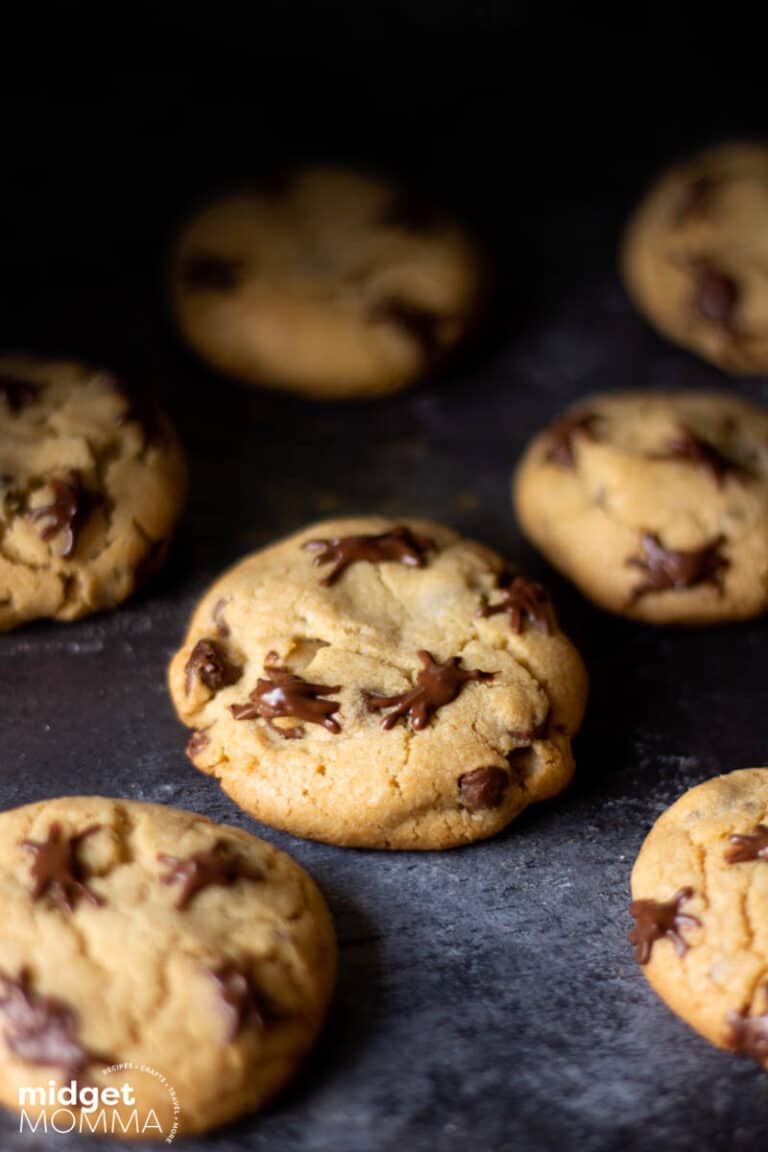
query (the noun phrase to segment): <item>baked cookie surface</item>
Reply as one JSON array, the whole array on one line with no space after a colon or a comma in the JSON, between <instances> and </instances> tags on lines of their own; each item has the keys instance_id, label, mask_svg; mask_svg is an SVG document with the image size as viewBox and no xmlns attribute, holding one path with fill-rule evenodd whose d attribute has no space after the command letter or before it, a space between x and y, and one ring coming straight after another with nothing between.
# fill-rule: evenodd
<instances>
[{"instance_id":1,"label":"baked cookie surface","mask_svg":"<svg viewBox=\"0 0 768 1152\"><path fill-rule=\"evenodd\" d=\"M768 1067L768 768L753 768L714 778L688 791L658 818L642 847L632 872L632 913L636 924L629 936L648 981L671 1009L714 1044L750 1056Z\"/></svg>"},{"instance_id":2,"label":"baked cookie surface","mask_svg":"<svg viewBox=\"0 0 768 1152\"><path fill-rule=\"evenodd\" d=\"M258 819L302 836L350 846L423 849L444 848L495 834L532 802L553 796L568 784L573 770L570 740L580 725L586 694L586 675L578 653L559 629L547 594L537 585L511 573L497 554L436 523L365 517L319 523L244 559L215 583L195 610L185 642L169 666L170 690L181 721L196 729L187 749L195 766L218 777L225 791Z\"/></svg>"},{"instance_id":3,"label":"baked cookie surface","mask_svg":"<svg viewBox=\"0 0 768 1152\"><path fill-rule=\"evenodd\" d=\"M190 221L180 237L173 259L172 291L179 328L192 349L219 370L241 380L328 399L382 394L397 391L431 370L458 343L476 315L483 277L477 249L453 219L412 201L397 188L372 177L341 169L315 169L294 174L273 186L233 195L215 202Z\"/></svg>"},{"instance_id":4,"label":"baked cookie surface","mask_svg":"<svg viewBox=\"0 0 768 1152\"><path fill-rule=\"evenodd\" d=\"M42 616L66 621L119 604L131 594L139 582L161 563L170 534L185 499L186 473L182 451L167 419L133 399L110 374L72 363L17 356L0 356L0 631Z\"/></svg>"},{"instance_id":5,"label":"baked cookie surface","mask_svg":"<svg viewBox=\"0 0 768 1152\"><path fill-rule=\"evenodd\" d=\"M161 1074L176 1093L181 1132L203 1131L258 1107L287 1081L320 1029L332 989L335 966L335 935L323 900L309 876L285 854L244 831L169 807L95 797L68 797L31 804L0 815L0 1102L14 1109L19 1107L19 1089L77 1080L102 1087L129 1082L142 1119L152 1108L166 1137L174 1118L173 1101L164 1082L140 1070L144 1065ZM108 1068L119 1063L132 1066L110 1074Z\"/></svg>"},{"instance_id":6,"label":"baked cookie surface","mask_svg":"<svg viewBox=\"0 0 768 1152\"><path fill-rule=\"evenodd\" d=\"M518 466L513 485L514 504L522 528L550 561L601 607L631 617L657 623L701 623L750 617L763 612L768 604L768 412L730 393L628 392L586 398L533 440Z\"/></svg>"},{"instance_id":7,"label":"baked cookie surface","mask_svg":"<svg viewBox=\"0 0 768 1152\"><path fill-rule=\"evenodd\" d=\"M710 149L669 170L654 186L631 219L624 238L621 262L627 287L639 309L667 336L731 372L761 372L768 369L768 143L733 143Z\"/></svg>"}]
</instances>

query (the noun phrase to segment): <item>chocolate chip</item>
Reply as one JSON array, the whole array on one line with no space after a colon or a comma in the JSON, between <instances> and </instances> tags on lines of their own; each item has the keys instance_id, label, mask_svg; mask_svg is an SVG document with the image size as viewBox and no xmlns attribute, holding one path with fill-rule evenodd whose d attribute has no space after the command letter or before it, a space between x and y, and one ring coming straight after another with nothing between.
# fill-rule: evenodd
<instances>
[{"instance_id":1,"label":"chocolate chip","mask_svg":"<svg viewBox=\"0 0 768 1152\"><path fill-rule=\"evenodd\" d=\"M332 686L309 682L274 663L275 655L270 652L264 664L266 679L259 679L255 689L250 693L247 703L230 706L230 712L235 720L264 719L272 729L285 738L299 738L305 734L302 726L286 729L275 725L274 721L279 718L290 718L322 726L331 733L338 734L342 729L336 717L340 707L339 702L324 699L341 691L341 685Z\"/></svg>"},{"instance_id":2,"label":"chocolate chip","mask_svg":"<svg viewBox=\"0 0 768 1152\"><path fill-rule=\"evenodd\" d=\"M727 1020L730 1031L728 1043L730 1048L738 1054L750 1057L763 1066L768 1060L768 1011L755 1015L732 1011L728 1013Z\"/></svg>"},{"instance_id":3,"label":"chocolate chip","mask_svg":"<svg viewBox=\"0 0 768 1152\"><path fill-rule=\"evenodd\" d=\"M192 759L207 747L210 742L210 738L208 734L208 728L195 731L189 739L186 746L187 755Z\"/></svg>"},{"instance_id":4,"label":"chocolate chip","mask_svg":"<svg viewBox=\"0 0 768 1152\"><path fill-rule=\"evenodd\" d=\"M475 614L479 617L489 617L503 612L509 616L512 631L518 634L522 633L526 621L538 630L546 634L551 633L551 614L548 594L541 585L519 576L509 577L509 583L503 592L502 599L495 604L484 603Z\"/></svg>"},{"instance_id":5,"label":"chocolate chip","mask_svg":"<svg viewBox=\"0 0 768 1152\"><path fill-rule=\"evenodd\" d=\"M674 550L666 548L655 533L644 533L641 537L642 557L631 557L626 564L642 571L647 578L632 591L631 604L648 594L669 590L683 590L705 584L712 584L722 593L723 573L730 563L720 552L725 538L720 537L698 549L688 550Z\"/></svg>"},{"instance_id":6,"label":"chocolate chip","mask_svg":"<svg viewBox=\"0 0 768 1152\"><path fill-rule=\"evenodd\" d=\"M431 538L417 536L404 526L398 526L382 534L359 535L309 540L302 545L302 549L315 553L313 564L318 567L333 563L334 567L320 582L325 586L332 586L352 564L363 562L374 563L397 562L409 567L424 567L427 553L437 547Z\"/></svg>"},{"instance_id":7,"label":"chocolate chip","mask_svg":"<svg viewBox=\"0 0 768 1152\"><path fill-rule=\"evenodd\" d=\"M75 1011L61 1000L41 995L32 990L30 971L23 969L17 980L0 971L0 1012L4 1021L3 1039L11 1051L24 1062L59 1068L66 1078L77 1075L89 1063L97 1057L89 1053L77 1037L77 1021Z\"/></svg>"},{"instance_id":8,"label":"chocolate chip","mask_svg":"<svg viewBox=\"0 0 768 1152\"><path fill-rule=\"evenodd\" d=\"M509 774L502 768L495 766L478 768L459 777L458 782L461 803L470 813L497 808L502 804L510 782Z\"/></svg>"},{"instance_id":9,"label":"chocolate chip","mask_svg":"<svg viewBox=\"0 0 768 1152\"><path fill-rule=\"evenodd\" d=\"M441 708L455 700L466 683L471 681L486 682L493 680L497 674L475 670L467 670L460 667L460 657L455 657L443 663L436 662L428 651L422 650L417 653L423 669L416 675L416 685L405 692L389 696L365 693L364 697L369 711L392 710L381 720L381 727L386 730L392 729L400 718L408 718L413 729L418 731L425 728L431 716Z\"/></svg>"},{"instance_id":10,"label":"chocolate chip","mask_svg":"<svg viewBox=\"0 0 768 1152\"><path fill-rule=\"evenodd\" d=\"M696 311L705 319L726 330L733 330L736 311L740 295L740 289L737 281L708 260L703 259L696 262L693 267L693 300Z\"/></svg>"},{"instance_id":11,"label":"chocolate chip","mask_svg":"<svg viewBox=\"0 0 768 1152\"><path fill-rule=\"evenodd\" d=\"M84 839L99 830L100 825L93 825L74 835L65 836L59 823L53 822L44 841L26 840L21 841L21 847L33 854L34 858L31 869L31 874L33 881L32 900L36 901L46 895L55 903L71 912L78 898L83 898L97 906L102 904L101 898L89 888L85 881L83 868L77 857L77 850Z\"/></svg>"},{"instance_id":12,"label":"chocolate chip","mask_svg":"<svg viewBox=\"0 0 768 1152\"><path fill-rule=\"evenodd\" d=\"M751 834L733 834L728 838L734 847L727 850L725 856L726 862L733 864L761 860L768 860L768 827L759 823Z\"/></svg>"},{"instance_id":13,"label":"chocolate chip","mask_svg":"<svg viewBox=\"0 0 768 1152\"><path fill-rule=\"evenodd\" d=\"M256 984L249 969L228 960L210 973L216 983L227 1021L226 1039L230 1042L236 1039L246 1026L254 1026L260 1031L264 1030L270 1018L270 1008L266 999Z\"/></svg>"},{"instance_id":14,"label":"chocolate chip","mask_svg":"<svg viewBox=\"0 0 768 1152\"><path fill-rule=\"evenodd\" d=\"M693 897L693 890L687 887L679 890L671 900L664 902L647 899L634 900L630 905L630 914L635 920L635 926L628 935L628 939L635 947L635 959L643 965L649 961L655 941L666 937L673 942L675 949L680 956L684 955L689 946L681 934L681 927L700 927L700 920L681 911L682 905Z\"/></svg>"},{"instance_id":15,"label":"chocolate chip","mask_svg":"<svg viewBox=\"0 0 768 1152\"><path fill-rule=\"evenodd\" d=\"M228 660L219 643L215 640L203 638L196 643L191 652L185 667L185 689L187 696L192 688L195 678L214 694L223 688L237 682L242 674L242 669Z\"/></svg>"},{"instance_id":16,"label":"chocolate chip","mask_svg":"<svg viewBox=\"0 0 768 1152\"><path fill-rule=\"evenodd\" d=\"M26 515L30 522L41 524L40 535L43 541L47 542L62 534L61 558L70 558L74 552L79 532L87 521L95 508L102 500L102 495L84 487L78 472L72 471L66 480L54 479L48 483L53 496L49 503L29 510Z\"/></svg>"},{"instance_id":17,"label":"chocolate chip","mask_svg":"<svg viewBox=\"0 0 768 1152\"><path fill-rule=\"evenodd\" d=\"M681 426L680 430L670 442L664 451L654 454L650 458L656 460L677 460L691 464L708 473L718 486L722 485L728 474L745 477L749 475L748 470L727 457L708 441L698 437L685 426Z\"/></svg>"},{"instance_id":18,"label":"chocolate chip","mask_svg":"<svg viewBox=\"0 0 768 1152\"><path fill-rule=\"evenodd\" d=\"M181 882L181 890L177 907L183 911L199 892L209 886L229 887L242 879L261 881L265 878L261 870L250 866L243 860L236 856L224 841L218 841L210 850L202 851L183 859L167 854L160 854L157 859L168 867L168 872L161 877L162 884Z\"/></svg>"},{"instance_id":19,"label":"chocolate chip","mask_svg":"<svg viewBox=\"0 0 768 1152\"><path fill-rule=\"evenodd\" d=\"M243 269L243 262L238 260L230 260L207 253L197 253L189 256L183 262L181 274L185 286L190 290L208 292L229 292L238 287Z\"/></svg>"}]
</instances>

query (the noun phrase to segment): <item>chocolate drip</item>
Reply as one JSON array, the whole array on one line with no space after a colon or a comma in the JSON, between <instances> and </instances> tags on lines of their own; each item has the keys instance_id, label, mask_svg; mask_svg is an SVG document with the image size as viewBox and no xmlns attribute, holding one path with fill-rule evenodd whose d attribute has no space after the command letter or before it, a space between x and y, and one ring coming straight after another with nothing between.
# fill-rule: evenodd
<instances>
[{"instance_id":1,"label":"chocolate drip","mask_svg":"<svg viewBox=\"0 0 768 1152\"><path fill-rule=\"evenodd\" d=\"M665 937L671 940L679 956L683 956L690 946L681 934L682 927L699 927L701 922L696 918L681 911L682 906L693 896L693 890L687 887L679 890L672 899L666 902L660 902L650 899L634 900L630 905L630 914L635 920L635 927L630 931L628 939L635 947L635 957L639 964L646 964L650 959L653 947L656 941Z\"/></svg>"},{"instance_id":2,"label":"chocolate drip","mask_svg":"<svg viewBox=\"0 0 768 1152\"><path fill-rule=\"evenodd\" d=\"M188 740L186 747L187 755L192 759L207 747L210 742L210 737L208 734L208 727L203 729L195 730Z\"/></svg>"},{"instance_id":3,"label":"chocolate drip","mask_svg":"<svg viewBox=\"0 0 768 1152\"><path fill-rule=\"evenodd\" d=\"M256 984L250 971L232 961L227 961L210 973L216 983L227 1021L226 1038L228 1042L234 1041L246 1026L253 1025L262 1031L266 1028L270 1014L269 1008L265 998Z\"/></svg>"},{"instance_id":4,"label":"chocolate drip","mask_svg":"<svg viewBox=\"0 0 768 1152\"><path fill-rule=\"evenodd\" d=\"M333 569L321 579L321 585L332 586L352 564L363 562L374 563L397 562L409 567L423 567L426 562L426 554L437 546L429 537L416 536L407 526L398 526L382 534L360 535L309 540L302 545L303 549L315 553L313 564L318 567L333 563Z\"/></svg>"},{"instance_id":5,"label":"chocolate drip","mask_svg":"<svg viewBox=\"0 0 768 1152\"><path fill-rule=\"evenodd\" d=\"M501 613L509 614L512 630L518 634L523 632L526 621L538 630L547 634L551 633L551 616L548 595L541 585L519 576L511 577L500 601L492 605L485 602L475 614L479 617L488 617Z\"/></svg>"},{"instance_id":6,"label":"chocolate drip","mask_svg":"<svg viewBox=\"0 0 768 1152\"><path fill-rule=\"evenodd\" d=\"M763 1066L768 1062L768 1010L761 1014L752 1015L742 1012L728 1012L727 1020L730 1030L729 1045L736 1053L750 1057Z\"/></svg>"},{"instance_id":7,"label":"chocolate drip","mask_svg":"<svg viewBox=\"0 0 768 1152\"><path fill-rule=\"evenodd\" d=\"M342 728L336 717L340 707L339 703L323 698L338 693L341 689L340 685L331 686L308 682L287 669L274 664L276 653L270 653L265 661L264 670L269 679L259 679L255 689L250 693L247 703L231 706L230 711L235 720L265 719L271 728L286 738L297 738L305 735L303 726L285 729L275 725L274 721L279 718L293 718L308 723L320 725L333 734L338 734Z\"/></svg>"},{"instance_id":8,"label":"chocolate drip","mask_svg":"<svg viewBox=\"0 0 768 1152\"><path fill-rule=\"evenodd\" d=\"M242 669L228 660L217 641L204 638L197 642L193 648L185 667L185 690L188 695L196 678L214 694L222 688L236 683L242 675Z\"/></svg>"},{"instance_id":9,"label":"chocolate drip","mask_svg":"<svg viewBox=\"0 0 768 1152\"><path fill-rule=\"evenodd\" d=\"M33 854L31 876L33 880L32 899L36 901L46 895L55 903L71 912L78 898L82 898L97 906L103 903L100 897L89 888L85 881L84 870L77 857L77 852L82 841L100 829L101 825L93 825L78 833L68 836L64 834L59 823L54 821L49 828L45 841L21 840L21 847Z\"/></svg>"},{"instance_id":10,"label":"chocolate drip","mask_svg":"<svg viewBox=\"0 0 768 1152\"><path fill-rule=\"evenodd\" d=\"M186 909L198 892L210 886L230 887L242 879L260 881L265 878L262 871L249 865L243 860L234 855L230 847L223 841L217 841L211 849L201 851L183 859L172 855L160 854L157 859L169 869L161 878L163 884L182 883L177 908Z\"/></svg>"},{"instance_id":11,"label":"chocolate drip","mask_svg":"<svg viewBox=\"0 0 768 1152\"><path fill-rule=\"evenodd\" d=\"M474 670L467 670L460 667L460 657L455 657L443 663L436 662L428 651L422 650L417 653L423 669L416 675L416 686L402 693L389 696L365 693L365 701L370 712L392 709L381 721L381 727L386 730L392 729L400 718L408 718L414 730L425 728L431 716L441 708L455 700L466 683L472 681L485 682L493 680L496 674Z\"/></svg>"},{"instance_id":12,"label":"chocolate drip","mask_svg":"<svg viewBox=\"0 0 768 1152\"><path fill-rule=\"evenodd\" d=\"M751 834L734 834L729 837L732 847L726 851L725 856L726 862L732 864L762 860L768 860L768 827L759 823Z\"/></svg>"},{"instance_id":13,"label":"chocolate drip","mask_svg":"<svg viewBox=\"0 0 768 1152\"><path fill-rule=\"evenodd\" d=\"M631 557L626 564L639 569L647 578L632 591L631 603L635 603L646 594L670 590L685 590L699 585L712 584L722 593L723 572L729 565L729 561L722 555L721 551L725 538L721 536L698 549L688 550L674 550L664 547L657 534L645 532L641 537L642 557Z\"/></svg>"},{"instance_id":14,"label":"chocolate drip","mask_svg":"<svg viewBox=\"0 0 768 1152\"><path fill-rule=\"evenodd\" d=\"M747 469L725 456L714 445L696 436L687 427L682 426L677 434L669 443L665 451L652 455L652 459L664 461L677 460L690 463L708 473L717 485L721 487L728 474L743 476L748 475Z\"/></svg>"},{"instance_id":15,"label":"chocolate drip","mask_svg":"<svg viewBox=\"0 0 768 1152\"><path fill-rule=\"evenodd\" d=\"M60 554L62 558L70 558L74 552L78 535L100 499L97 494L84 487L77 472L72 472L67 480L56 479L49 482L53 497L48 504L36 507L27 511L27 518L32 522L40 525L40 536L44 542L48 542L61 533L63 540Z\"/></svg>"},{"instance_id":16,"label":"chocolate drip","mask_svg":"<svg viewBox=\"0 0 768 1152\"><path fill-rule=\"evenodd\" d=\"M77 1022L74 1010L62 1001L52 997L42 996L32 990L30 972L24 968L16 980L0 971L0 1015L4 1021L3 1037L9 1049L22 1060L32 1064L59 1068L66 1079L76 1075L91 1061L98 1058L87 1051L77 1037Z\"/></svg>"}]
</instances>

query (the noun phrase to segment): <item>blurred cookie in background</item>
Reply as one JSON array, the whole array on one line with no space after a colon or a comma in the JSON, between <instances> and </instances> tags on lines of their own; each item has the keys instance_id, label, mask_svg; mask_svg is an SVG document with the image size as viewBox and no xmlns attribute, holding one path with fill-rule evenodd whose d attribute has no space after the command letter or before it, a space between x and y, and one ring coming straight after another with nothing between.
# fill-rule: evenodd
<instances>
[{"instance_id":1,"label":"blurred cookie in background","mask_svg":"<svg viewBox=\"0 0 768 1152\"><path fill-rule=\"evenodd\" d=\"M535 546L594 602L612 612L655 623L705 623L756 616L768 608L768 411L728 393L664 392L630 392L596 396L583 400L535 438L518 465L512 495L520 525Z\"/></svg>"},{"instance_id":2,"label":"blurred cookie in background","mask_svg":"<svg viewBox=\"0 0 768 1152\"><path fill-rule=\"evenodd\" d=\"M168 420L152 404L128 392L112 374L72 362L43 360L29 356L0 356L0 632L41 616L68 621L121 603L162 561L186 493L186 469L182 449Z\"/></svg>"},{"instance_id":3,"label":"blurred cookie in background","mask_svg":"<svg viewBox=\"0 0 768 1152\"><path fill-rule=\"evenodd\" d=\"M475 243L451 217L379 178L343 169L308 169L216 201L188 222L178 241L172 264L172 294L179 329L190 346L216 369L239 380L329 400L380 395L401 390L434 369L464 336L477 315L484 285L483 263Z\"/></svg>"},{"instance_id":4,"label":"blurred cookie in background","mask_svg":"<svg viewBox=\"0 0 768 1152\"><path fill-rule=\"evenodd\" d=\"M672 168L657 181L632 217L624 237L621 261L627 288L637 306L663 334L732 373L756 373L768 370L768 143L744 143L721 144Z\"/></svg>"}]
</instances>

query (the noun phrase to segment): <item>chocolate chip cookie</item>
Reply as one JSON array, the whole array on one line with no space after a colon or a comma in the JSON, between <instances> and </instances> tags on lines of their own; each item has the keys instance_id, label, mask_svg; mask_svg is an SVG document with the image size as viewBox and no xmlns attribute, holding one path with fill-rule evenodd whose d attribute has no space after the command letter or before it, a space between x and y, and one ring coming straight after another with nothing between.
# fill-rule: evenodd
<instances>
[{"instance_id":1,"label":"chocolate chip cookie","mask_svg":"<svg viewBox=\"0 0 768 1152\"><path fill-rule=\"evenodd\" d=\"M670 1008L715 1045L751 1057L768 1068L768 768L752 768L717 777L691 789L662 814L647 837L633 869L631 914L636 923L629 936L646 978Z\"/></svg>"},{"instance_id":2,"label":"chocolate chip cookie","mask_svg":"<svg viewBox=\"0 0 768 1152\"><path fill-rule=\"evenodd\" d=\"M590 598L607 610L654 623L701 623L749 617L762 613L768 604L768 413L734 394L635 392L597 396L584 400L536 438L524 454L514 480L514 502L522 528L542 552Z\"/></svg>"},{"instance_id":3,"label":"chocolate chip cookie","mask_svg":"<svg viewBox=\"0 0 768 1152\"><path fill-rule=\"evenodd\" d=\"M669 170L651 190L630 221L623 244L622 265L627 287L639 309L668 337L732 372L761 372L768 369L768 143L733 143L711 149Z\"/></svg>"},{"instance_id":4,"label":"chocolate chip cookie","mask_svg":"<svg viewBox=\"0 0 768 1152\"><path fill-rule=\"evenodd\" d=\"M128 1082L141 1119L153 1109L161 1129L143 1134L165 1137L176 1119L182 1132L201 1132L260 1106L290 1078L322 1024L334 980L335 940L328 911L312 880L289 857L246 832L170 807L93 797L69 797L36 803L0 814L0 1101L10 1108L19 1108L19 1090L77 1081L102 1088ZM133 1122L128 1108L120 1113L124 1124ZM28 1103L29 1117L40 1114Z\"/></svg>"},{"instance_id":5,"label":"chocolate chip cookie","mask_svg":"<svg viewBox=\"0 0 768 1152\"><path fill-rule=\"evenodd\" d=\"M582 661L559 627L545 589L509 569L498 555L438 524L367 517L320 523L244 559L215 583L195 610L185 642L170 665L170 690L181 721L195 730L187 749L195 766L218 777L225 791L258 819L296 834L342 845L406 849L445 848L495 834L531 803L554 795L569 783L573 769L570 741L581 721L587 689Z\"/></svg>"},{"instance_id":6,"label":"chocolate chip cookie","mask_svg":"<svg viewBox=\"0 0 768 1152\"><path fill-rule=\"evenodd\" d=\"M185 496L185 465L181 449L169 422L150 405L126 390L111 374L73 363L7 356L0 358L0 631L39 617L69 620L119 604L133 592L138 583L161 563Z\"/></svg>"},{"instance_id":7,"label":"chocolate chip cookie","mask_svg":"<svg viewBox=\"0 0 768 1152\"><path fill-rule=\"evenodd\" d=\"M398 391L433 369L460 341L477 313L483 279L480 256L473 242L451 218L377 178L346 170L307 170L215 202L189 222L180 237L173 260L172 287L179 329L195 351L219 370L240 380L326 399L376 395Z\"/></svg>"}]
</instances>

